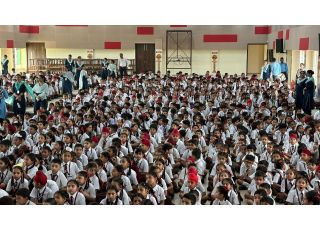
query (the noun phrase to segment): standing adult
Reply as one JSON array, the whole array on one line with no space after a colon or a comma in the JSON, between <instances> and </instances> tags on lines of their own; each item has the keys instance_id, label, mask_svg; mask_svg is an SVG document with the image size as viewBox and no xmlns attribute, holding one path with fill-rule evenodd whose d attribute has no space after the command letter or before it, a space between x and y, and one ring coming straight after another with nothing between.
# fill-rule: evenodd
<instances>
[{"instance_id":1,"label":"standing adult","mask_svg":"<svg viewBox=\"0 0 320 230\"><path fill-rule=\"evenodd\" d=\"M66 71L73 72L75 65L73 58L72 60L72 56L73 55L69 54L67 59L65 61L65 68L68 70Z\"/></svg>"},{"instance_id":2,"label":"standing adult","mask_svg":"<svg viewBox=\"0 0 320 230\"><path fill-rule=\"evenodd\" d=\"M7 112L5 99L9 98L8 97L8 94L6 90L3 86L0 86L0 122L2 122L5 118L6 120Z\"/></svg>"},{"instance_id":3,"label":"standing adult","mask_svg":"<svg viewBox=\"0 0 320 230\"><path fill-rule=\"evenodd\" d=\"M48 85L45 81L45 76L43 75L39 75L38 81L33 88L33 91L36 97L36 99L34 105L34 113L36 114L39 109L46 109L47 107L47 97L49 93L49 89Z\"/></svg>"},{"instance_id":4,"label":"standing adult","mask_svg":"<svg viewBox=\"0 0 320 230\"><path fill-rule=\"evenodd\" d=\"M65 93L69 94L72 98L72 84L74 79L73 72L74 74L75 63L73 59L71 54L69 54L67 59L65 61L65 67L67 71L67 72L63 74L62 79L62 92Z\"/></svg>"},{"instance_id":5,"label":"standing adult","mask_svg":"<svg viewBox=\"0 0 320 230\"><path fill-rule=\"evenodd\" d=\"M287 63L284 62L284 58L282 56L280 59L281 73L285 75L286 82L288 79L288 67Z\"/></svg>"},{"instance_id":6,"label":"standing adult","mask_svg":"<svg viewBox=\"0 0 320 230\"><path fill-rule=\"evenodd\" d=\"M8 67L9 61L6 54L5 56L4 54L4 57L2 61L1 60L2 69L2 73L3 75L7 75L8 73Z\"/></svg>"},{"instance_id":7,"label":"standing adult","mask_svg":"<svg viewBox=\"0 0 320 230\"><path fill-rule=\"evenodd\" d=\"M127 76L127 74L128 60L125 58L124 58L122 53L120 53L120 57L118 65L119 65L119 69L120 75L121 77L126 76Z\"/></svg>"},{"instance_id":8,"label":"standing adult","mask_svg":"<svg viewBox=\"0 0 320 230\"><path fill-rule=\"evenodd\" d=\"M295 100L296 105L296 109L302 109L303 106L304 94L305 83L307 79L306 77L306 73L305 71L301 71L299 74L299 76L296 81Z\"/></svg>"},{"instance_id":9,"label":"standing adult","mask_svg":"<svg viewBox=\"0 0 320 230\"><path fill-rule=\"evenodd\" d=\"M270 77L271 72L271 68L268 62L269 61L265 61L261 71L261 78L264 80L268 80Z\"/></svg>"},{"instance_id":10,"label":"standing adult","mask_svg":"<svg viewBox=\"0 0 320 230\"><path fill-rule=\"evenodd\" d=\"M104 61L103 59L101 63L102 69L101 78L104 80L106 80L109 75L108 72L108 67L109 63L107 59L108 58L104 58Z\"/></svg>"},{"instance_id":11,"label":"standing adult","mask_svg":"<svg viewBox=\"0 0 320 230\"><path fill-rule=\"evenodd\" d=\"M13 104L13 111L14 115L19 115L23 118L26 110L26 102L25 97L24 95L27 90L25 84L23 80L22 82L22 78L20 74L17 74L16 77L16 81L13 86L14 99Z\"/></svg>"},{"instance_id":12,"label":"standing adult","mask_svg":"<svg viewBox=\"0 0 320 230\"><path fill-rule=\"evenodd\" d=\"M76 87L79 88L79 83L80 73L83 68L84 64L82 60L81 56L78 56L77 61L75 63L76 72L75 75Z\"/></svg>"},{"instance_id":13,"label":"standing adult","mask_svg":"<svg viewBox=\"0 0 320 230\"><path fill-rule=\"evenodd\" d=\"M306 74L306 69L304 63L300 63L299 67L296 74L296 78L298 79L302 71L304 71Z\"/></svg>"},{"instance_id":14,"label":"standing adult","mask_svg":"<svg viewBox=\"0 0 320 230\"><path fill-rule=\"evenodd\" d=\"M273 81L277 79L280 76L281 72L281 68L280 64L276 61L276 58L273 58L271 64L271 76L272 74Z\"/></svg>"},{"instance_id":15,"label":"standing adult","mask_svg":"<svg viewBox=\"0 0 320 230\"><path fill-rule=\"evenodd\" d=\"M311 112L314 107L314 95L315 89L314 76L313 78L314 71L312 70L308 70L307 73L307 79L305 82L304 94L303 99L303 109L305 113L311 115Z\"/></svg>"}]
</instances>

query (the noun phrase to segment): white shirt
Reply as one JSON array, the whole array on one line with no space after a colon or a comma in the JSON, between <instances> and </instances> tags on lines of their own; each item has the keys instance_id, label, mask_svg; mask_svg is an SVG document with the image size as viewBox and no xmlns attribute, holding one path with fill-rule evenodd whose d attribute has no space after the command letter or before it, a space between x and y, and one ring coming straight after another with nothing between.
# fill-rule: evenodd
<instances>
[{"instance_id":1,"label":"white shirt","mask_svg":"<svg viewBox=\"0 0 320 230\"><path fill-rule=\"evenodd\" d=\"M72 162L68 162L68 163L63 162L61 167L60 171L65 174L68 181L72 179L75 179L78 172L80 171L76 163Z\"/></svg>"},{"instance_id":2,"label":"white shirt","mask_svg":"<svg viewBox=\"0 0 320 230\"><path fill-rule=\"evenodd\" d=\"M212 204L213 205L233 205L227 200L225 200L221 201L217 199L215 199Z\"/></svg>"},{"instance_id":3,"label":"white shirt","mask_svg":"<svg viewBox=\"0 0 320 230\"><path fill-rule=\"evenodd\" d=\"M46 173L47 178L52 180L56 182L56 183L59 188L60 189L67 186L67 181L68 183L67 179L64 174L60 171L57 172L54 176L51 170Z\"/></svg>"},{"instance_id":4,"label":"white shirt","mask_svg":"<svg viewBox=\"0 0 320 230\"><path fill-rule=\"evenodd\" d=\"M303 203L303 197L304 197L306 192L308 191L306 190L301 191L297 189L291 189L289 193L286 201L294 205L302 205Z\"/></svg>"},{"instance_id":5,"label":"white shirt","mask_svg":"<svg viewBox=\"0 0 320 230\"><path fill-rule=\"evenodd\" d=\"M165 195L164 190L161 186L157 185L153 188L153 189L156 199L158 202L159 204L162 200L163 202L166 198Z\"/></svg>"},{"instance_id":6,"label":"white shirt","mask_svg":"<svg viewBox=\"0 0 320 230\"><path fill-rule=\"evenodd\" d=\"M41 189L40 190L34 187L31 192L30 195L30 197L35 199L39 201L40 201L41 198L42 200L42 202L50 198L53 198L53 194L54 195L51 189L46 185L47 186L45 186Z\"/></svg>"},{"instance_id":7,"label":"white shirt","mask_svg":"<svg viewBox=\"0 0 320 230\"><path fill-rule=\"evenodd\" d=\"M9 195L5 190L1 189L0 190L0 198L1 198L5 196L9 196Z\"/></svg>"},{"instance_id":8,"label":"white shirt","mask_svg":"<svg viewBox=\"0 0 320 230\"><path fill-rule=\"evenodd\" d=\"M127 67L129 64L128 60L124 58L123 59L119 58L118 61L119 67Z\"/></svg>"},{"instance_id":9,"label":"white shirt","mask_svg":"<svg viewBox=\"0 0 320 230\"><path fill-rule=\"evenodd\" d=\"M69 194L70 198L72 195L73 199L73 203L70 205L86 205L86 202L85 197L82 193L78 192L74 193L73 195Z\"/></svg>"}]
</instances>

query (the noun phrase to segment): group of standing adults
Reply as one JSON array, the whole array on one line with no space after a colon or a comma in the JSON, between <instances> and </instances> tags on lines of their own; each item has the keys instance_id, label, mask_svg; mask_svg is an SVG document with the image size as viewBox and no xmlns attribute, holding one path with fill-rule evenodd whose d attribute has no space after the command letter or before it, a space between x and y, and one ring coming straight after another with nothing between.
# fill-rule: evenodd
<instances>
[{"instance_id":1,"label":"group of standing adults","mask_svg":"<svg viewBox=\"0 0 320 230\"><path fill-rule=\"evenodd\" d=\"M296 85L295 89L296 107L298 109L302 109L307 114L311 115L311 112L314 107L315 85L314 79L313 74L314 76L314 70L305 70L305 64L301 63L296 75ZM280 57L280 62L277 62L275 58L272 59L270 65L266 60L262 69L261 75L264 80L274 80L279 79L282 81L288 81L288 65L284 61L284 57Z\"/></svg>"},{"instance_id":2,"label":"group of standing adults","mask_svg":"<svg viewBox=\"0 0 320 230\"><path fill-rule=\"evenodd\" d=\"M82 61L81 56L78 56L77 60L73 60L71 53L65 61L65 67L67 71L63 77L63 93L68 93L66 94L72 95L72 89L74 84L76 89L89 89L88 80L88 74L85 68L84 62ZM114 60L110 60L110 61L106 58L104 58L101 63L102 70L100 74L102 79L107 79L107 76L116 77L117 73L117 67ZM128 60L124 58L122 53L120 53L120 57L118 60L119 71L120 77L127 76L127 69L129 64Z\"/></svg>"}]
</instances>

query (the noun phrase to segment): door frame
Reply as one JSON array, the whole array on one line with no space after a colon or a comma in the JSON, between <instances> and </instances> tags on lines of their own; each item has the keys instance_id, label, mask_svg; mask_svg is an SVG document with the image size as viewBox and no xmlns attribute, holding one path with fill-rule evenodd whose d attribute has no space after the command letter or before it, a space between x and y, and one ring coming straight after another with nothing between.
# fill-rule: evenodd
<instances>
[{"instance_id":1,"label":"door frame","mask_svg":"<svg viewBox=\"0 0 320 230\"><path fill-rule=\"evenodd\" d=\"M144 45L149 44L154 45L154 55L156 52L156 46L154 42L138 42L136 43L135 44L135 57L136 71L137 73L137 51L136 46L139 45ZM155 56L154 59L154 72L156 69Z\"/></svg>"}]
</instances>

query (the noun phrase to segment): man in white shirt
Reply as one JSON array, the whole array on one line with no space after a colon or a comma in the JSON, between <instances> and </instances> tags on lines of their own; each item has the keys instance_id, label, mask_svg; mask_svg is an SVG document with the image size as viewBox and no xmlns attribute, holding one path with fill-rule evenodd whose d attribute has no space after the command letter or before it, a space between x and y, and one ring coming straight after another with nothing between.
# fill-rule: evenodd
<instances>
[{"instance_id":1,"label":"man in white shirt","mask_svg":"<svg viewBox=\"0 0 320 230\"><path fill-rule=\"evenodd\" d=\"M126 76L127 76L127 70L128 64L128 60L124 58L122 53L120 53L120 58L118 62L120 75L121 77Z\"/></svg>"}]
</instances>

